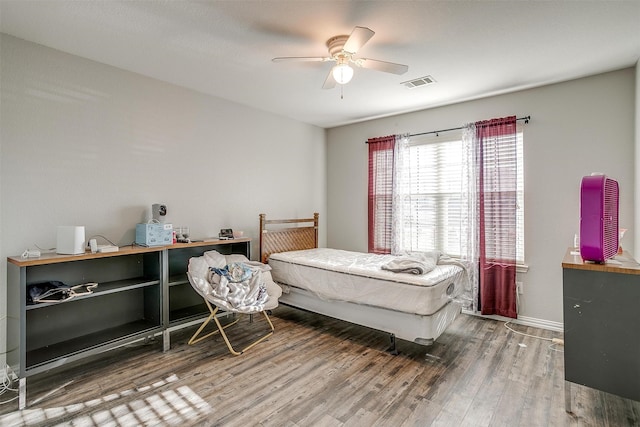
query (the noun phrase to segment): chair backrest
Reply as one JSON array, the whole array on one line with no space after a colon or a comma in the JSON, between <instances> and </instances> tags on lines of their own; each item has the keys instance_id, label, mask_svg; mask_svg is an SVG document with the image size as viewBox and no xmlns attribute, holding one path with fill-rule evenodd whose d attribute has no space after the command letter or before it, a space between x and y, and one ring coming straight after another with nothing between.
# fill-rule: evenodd
<instances>
[{"instance_id":1,"label":"chair backrest","mask_svg":"<svg viewBox=\"0 0 640 427\"><path fill-rule=\"evenodd\" d=\"M266 286L262 277L262 269L255 263L251 263L246 257L239 255L224 256L216 251L210 251L199 257L192 257L189 261L187 275L190 283L196 292L210 303L226 311L242 313L254 313L262 311L267 300ZM224 274L237 267L248 273L236 281L232 274Z\"/></svg>"}]
</instances>

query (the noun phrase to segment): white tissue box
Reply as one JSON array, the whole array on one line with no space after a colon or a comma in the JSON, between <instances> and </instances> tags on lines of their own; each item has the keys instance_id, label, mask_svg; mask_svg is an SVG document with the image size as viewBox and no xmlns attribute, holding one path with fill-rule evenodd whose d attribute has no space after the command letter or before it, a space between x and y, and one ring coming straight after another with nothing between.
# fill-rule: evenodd
<instances>
[{"instance_id":1,"label":"white tissue box","mask_svg":"<svg viewBox=\"0 0 640 427\"><path fill-rule=\"evenodd\" d=\"M149 247L171 245L173 242L173 229L172 224L148 223L144 223L142 224L136 224L136 236L135 240L136 244Z\"/></svg>"}]
</instances>

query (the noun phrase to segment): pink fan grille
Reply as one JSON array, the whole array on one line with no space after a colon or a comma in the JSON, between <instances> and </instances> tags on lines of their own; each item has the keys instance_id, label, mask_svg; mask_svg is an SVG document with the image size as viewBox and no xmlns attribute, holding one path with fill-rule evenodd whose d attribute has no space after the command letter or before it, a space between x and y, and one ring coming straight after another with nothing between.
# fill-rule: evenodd
<instances>
[{"instance_id":1,"label":"pink fan grille","mask_svg":"<svg viewBox=\"0 0 640 427\"><path fill-rule=\"evenodd\" d=\"M584 176L581 183L580 228L580 253L583 260L592 261L601 263L617 254L619 245L619 225L618 221L619 207L619 191L618 182L603 175Z\"/></svg>"}]
</instances>

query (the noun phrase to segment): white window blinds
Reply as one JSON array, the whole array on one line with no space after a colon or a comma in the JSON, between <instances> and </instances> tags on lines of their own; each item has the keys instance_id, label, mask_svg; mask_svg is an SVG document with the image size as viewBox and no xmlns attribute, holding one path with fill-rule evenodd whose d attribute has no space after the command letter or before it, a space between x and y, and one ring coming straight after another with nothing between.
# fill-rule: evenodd
<instances>
[{"instance_id":1,"label":"white window blinds","mask_svg":"<svg viewBox=\"0 0 640 427\"><path fill-rule=\"evenodd\" d=\"M401 202L401 231L402 250L411 251L426 251L439 250L454 256L462 255L462 242L461 223L463 219L461 198L463 189L463 160L461 133L448 133L440 137L428 136L411 138L408 158L402 167L408 168L408 177L403 180L405 188L399 189L402 193ZM517 202L517 223L514 228L504 223L505 219L500 216L500 210L486 212L495 226L508 230L517 230L516 245L516 261L524 264L524 210L523 133L517 132L516 153L506 151L499 142L489 147L485 147L485 162L489 162L497 172L484 183L485 198L500 191L514 191ZM501 246L498 241L486 242L488 251L492 251ZM513 241L512 236L498 233L498 239ZM505 189L504 182L497 187L497 178L511 183Z\"/></svg>"}]
</instances>

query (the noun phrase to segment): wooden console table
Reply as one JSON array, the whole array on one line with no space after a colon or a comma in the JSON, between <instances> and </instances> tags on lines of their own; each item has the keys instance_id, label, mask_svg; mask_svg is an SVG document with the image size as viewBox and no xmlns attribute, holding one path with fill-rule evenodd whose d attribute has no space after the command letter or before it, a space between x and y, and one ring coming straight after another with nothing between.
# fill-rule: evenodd
<instances>
[{"instance_id":1,"label":"wooden console table","mask_svg":"<svg viewBox=\"0 0 640 427\"><path fill-rule=\"evenodd\" d=\"M640 401L640 307L640 266L627 251L604 264L583 261L581 257L568 249L562 263L563 273L564 358L565 366L565 409L571 413L571 383L579 384L634 400Z\"/></svg>"}]
</instances>

